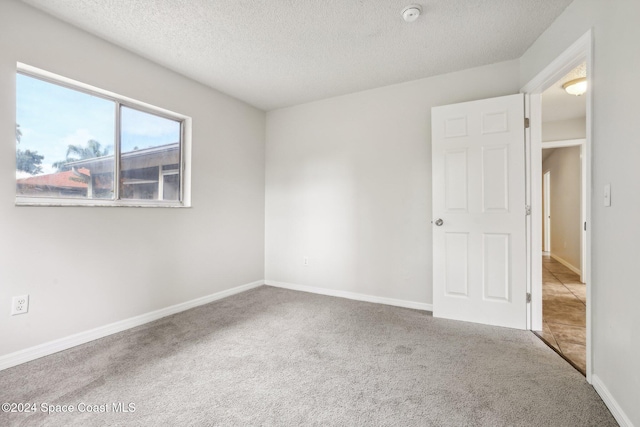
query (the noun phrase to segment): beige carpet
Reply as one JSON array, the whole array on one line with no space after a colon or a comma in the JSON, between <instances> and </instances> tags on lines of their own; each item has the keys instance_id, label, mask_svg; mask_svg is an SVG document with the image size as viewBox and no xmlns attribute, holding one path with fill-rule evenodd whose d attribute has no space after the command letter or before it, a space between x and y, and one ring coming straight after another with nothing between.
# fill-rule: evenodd
<instances>
[{"instance_id":1,"label":"beige carpet","mask_svg":"<svg viewBox=\"0 0 640 427\"><path fill-rule=\"evenodd\" d=\"M617 425L610 413L584 377L530 332L512 330L438 319L425 312L290 291L265 286L7 370L0 372L0 402L36 403L36 413L0 413L0 426L44 425L49 426L210 426L297 426L301 425L370 426L604 426ZM76 412L44 414L41 404L73 406ZM114 412L113 403L134 404L135 412ZM85 412L89 409L108 408L109 412Z\"/></svg>"}]
</instances>

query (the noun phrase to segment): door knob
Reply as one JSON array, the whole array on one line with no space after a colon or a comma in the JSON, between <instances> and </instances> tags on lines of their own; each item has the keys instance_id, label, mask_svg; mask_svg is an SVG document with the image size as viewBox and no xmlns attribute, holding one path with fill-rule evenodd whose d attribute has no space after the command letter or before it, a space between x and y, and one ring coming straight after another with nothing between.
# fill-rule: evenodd
<instances>
[{"instance_id":1,"label":"door knob","mask_svg":"<svg viewBox=\"0 0 640 427\"><path fill-rule=\"evenodd\" d=\"M443 221L442 219L438 219L435 221L435 225L437 226L441 226L443 225Z\"/></svg>"}]
</instances>

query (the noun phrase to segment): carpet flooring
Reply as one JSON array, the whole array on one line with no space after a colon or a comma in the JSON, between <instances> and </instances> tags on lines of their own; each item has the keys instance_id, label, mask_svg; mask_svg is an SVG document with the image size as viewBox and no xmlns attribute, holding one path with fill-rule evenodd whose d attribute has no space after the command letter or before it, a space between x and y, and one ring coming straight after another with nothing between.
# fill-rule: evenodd
<instances>
[{"instance_id":1,"label":"carpet flooring","mask_svg":"<svg viewBox=\"0 0 640 427\"><path fill-rule=\"evenodd\" d=\"M615 420L583 376L530 332L438 319L426 312L348 300L264 286L0 372L0 402L36 403L36 413L0 413L0 426L292 426L309 425L338 426L615 426ZM51 405L72 405L74 412L44 413L41 405Z\"/></svg>"}]
</instances>

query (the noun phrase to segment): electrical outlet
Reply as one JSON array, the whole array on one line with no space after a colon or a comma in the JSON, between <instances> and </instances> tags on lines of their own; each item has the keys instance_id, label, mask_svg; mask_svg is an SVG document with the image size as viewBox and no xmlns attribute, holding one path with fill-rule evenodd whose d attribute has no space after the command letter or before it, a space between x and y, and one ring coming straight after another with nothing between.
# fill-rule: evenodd
<instances>
[{"instance_id":1,"label":"electrical outlet","mask_svg":"<svg viewBox=\"0 0 640 427\"><path fill-rule=\"evenodd\" d=\"M304 256L303 259L303 264L304 266L308 266L309 264L309 258L308 256Z\"/></svg>"},{"instance_id":2,"label":"electrical outlet","mask_svg":"<svg viewBox=\"0 0 640 427\"><path fill-rule=\"evenodd\" d=\"M16 296L12 298L11 316L12 315L24 314L28 312L29 300L29 295L24 295L20 296Z\"/></svg>"}]
</instances>

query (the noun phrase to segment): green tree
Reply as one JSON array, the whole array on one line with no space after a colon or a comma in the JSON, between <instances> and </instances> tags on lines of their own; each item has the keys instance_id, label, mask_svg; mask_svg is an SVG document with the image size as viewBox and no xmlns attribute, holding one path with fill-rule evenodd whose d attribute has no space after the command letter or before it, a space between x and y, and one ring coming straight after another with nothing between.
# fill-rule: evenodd
<instances>
[{"instance_id":1,"label":"green tree","mask_svg":"<svg viewBox=\"0 0 640 427\"><path fill-rule=\"evenodd\" d=\"M65 171L70 169L68 163L75 161L100 157L108 155L110 151L110 147L103 148L100 142L92 139L87 142L87 146L83 147L78 145L70 145L68 146L65 160L54 162L52 166L56 168L59 171Z\"/></svg>"},{"instance_id":2,"label":"green tree","mask_svg":"<svg viewBox=\"0 0 640 427\"><path fill-rule=\"evenodd\" d=\"M29 173L33 175L37 174L42 173L42 169L41 164L44 156L38 154L37 151L26 150L22 150L18 149L16 152L16 169L22 171Z\"/></svg>"},{"instance_id":3,"label":"green tree","mask_svg":"<svg viewBox=\"0 0 640 427\"><path fill-rule=\"evenodd\" d=\"M16 169L31 174L37 174L42 173L42 166L41 166L44 156L38 154L37 151L23 150L16 148ZM20 144L22 136L22 132L19 124L16 123L16 128L15 132L16 138L16 145Z\"/></svg>"}]
</instances>

